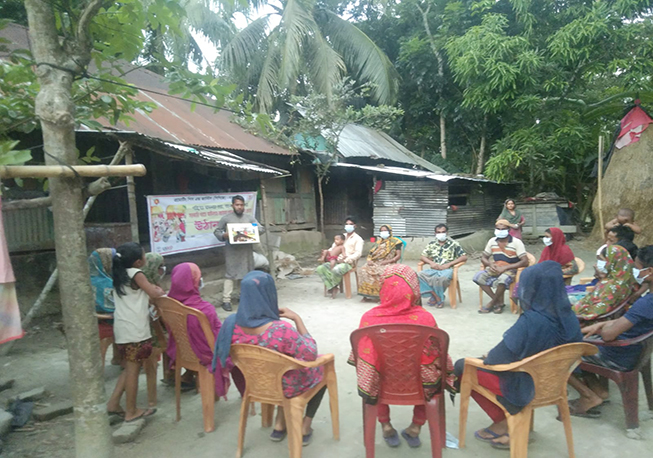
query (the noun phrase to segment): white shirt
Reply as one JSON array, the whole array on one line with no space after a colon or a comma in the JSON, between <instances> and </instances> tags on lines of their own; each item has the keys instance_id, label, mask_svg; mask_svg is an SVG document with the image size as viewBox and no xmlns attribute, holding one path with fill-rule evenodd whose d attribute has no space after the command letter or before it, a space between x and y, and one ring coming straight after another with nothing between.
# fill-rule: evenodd
<instances>
[{"instance_id":1,"label":"white shirt","mask_svg":"<svg viewBox=\"0 0 653 458\"><path fill-rule=\"evenodd\" d=\"M137 343L151 338L149 319L149 297L146 292L139 288L133 289L130 284L123 287L125 295L120 295L114 290L113 294L115 303L114 320L114 339L116 344ZM135 268L128 268L127 273L132 283L134 275L143 271Z\"/></svg>"}]
</instances>

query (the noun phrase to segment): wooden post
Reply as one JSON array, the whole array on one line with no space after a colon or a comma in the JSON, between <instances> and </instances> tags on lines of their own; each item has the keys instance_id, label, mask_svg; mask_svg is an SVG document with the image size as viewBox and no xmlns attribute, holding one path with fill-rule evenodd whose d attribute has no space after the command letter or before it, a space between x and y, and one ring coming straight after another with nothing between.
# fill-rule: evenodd
<instances>
[{"instance_id":1,"label":"wooden post","mask_svg":"<svg viewBox=\"0 0 653 458\"><path fill-rule=\"evenodd\" d=\"M598 185L597 187L598 199L599 221L602 233L604 230L603 207L602 198L602 186L603 164L603 149L604 151L603 140L604 140L602 135L599 136L598 161Z\"/></svg>"},{"instance_id":2,"label":"wooden post","mask_svg":"<svg viewBox=\"0 0 653 458\"><path fill-rule=\"evenodd\" d=\"M133 242L140 243L139 238L138 219L134 177L132 176L126 176L130 220L132 239ZM133 164L133 152L130 148L125 154L125 163L127 167Z\"/></svg>"},{"instance_id":3,"label":"wooden post","mask_svg":"<svg viewBox=\"0 0 653 458\"><path fill-rule=\"evenodd\" d=\"M272 246L270 243L270 236L268 212L267 198L265 186L262 178L260 181L261 194L263 206L263 212L265 232L265 238L268 251L268 257L270 268L270 272L276 283L276 267L274 259L274 251Z\"/></svg>"}]
</instances>

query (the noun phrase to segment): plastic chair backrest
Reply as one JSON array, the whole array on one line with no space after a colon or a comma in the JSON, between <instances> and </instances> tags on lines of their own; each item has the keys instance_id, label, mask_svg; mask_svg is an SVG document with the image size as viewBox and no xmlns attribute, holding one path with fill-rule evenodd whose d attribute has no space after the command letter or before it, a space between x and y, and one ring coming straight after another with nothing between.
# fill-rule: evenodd
<instances>
[{"instance_id":1,"label":"plastic chair backrest","mask_svg":"<svg viewBox=\"0 0 653 458\"><path fill-rule=\"evenodd\" d=\"M215 339L207 317L200 311L186 306L174 299L165 296L154 299L153 302L157 307L165 323L175 340L177 353L176 358L183 362L187 362L191 364L199 364L200 362L193 350L188 339L188 331L187 324L189 316L193 316L198 319L208 344L210 348L214 348Z\"/></svg>"},{"instance_id":2,"label":"plastic chair backrest","mask_svg":"<svg viewBox=\"0 0 653 458\"><path fill-rule=\"evenodd\" d=\"M598 351L596 347L587 343L571 343L551 348L523 360L519 366L512 371L525 372L532 376L535 387L535 397L530 403L533 407L549 405L556 402L567 391L567 383L570 373L581 363L581 357L594 354Z\"/></svg>"},{"instance_id":3,"label":"plastic chair backrest","mask_svg":"<svg viewBox=\"0 0 653 458\"><path fill-rule=\"evenodd\" d=\"M535 256L530 253L527 252L526 254L529 262L528 265L529 267L535 265L537 262L537 258L536 260Z\"/></svg>"},{"instance_id":4,"label":"plastic chair backrest","mask_svg":"<svg viewBox=\"0 0 653 458\"><path fill-rule=\"evenodd\" d=\"M575 261L578 267L578 271L576 275L578 275L583 272L586 266L584 261L580 258L579 257L575 257Z\"/></svg>"},{"instance_id":5,"label":"plastic chair backrest","mask_svg":"<svg viewBox=\"0 0 653 458\"><path fill-rule=\"evenodd\" d=\"M246 381L247 391L260 402L281 403L284 399L282 380L283 375L287 372L305 367L298 360L273 350L261 346L244 344L235 344L231 346L230 355L235 365L242 371Z\"/></svg>"},{"instance_id":6,"label":"plastic chair backrest","mask_svg":"<svg viewBox=\"0 0 653 458\"><path fill-rule=\"evenodd\" d=\"M402 247L401 254L400 258L399 263L403 263L404 256L407 244L407 242L400 237L395 236L395 238L399 239L402 243Z\"/></svg>"},{"instance_id":7,"label":"plastic chair backrest","mask_svg":"<svg viewBox=\"0 0 653 458\"><path fill-rule=\"evenodd\" d=\"M370 339L378 357L377 368L380 374L379 403L393 405L417 405L424 404L425 398L421 378L421 359L424 348L434 342L440 354L441 367L446 367L446 360L448 352L449 338L448 334L443 330L427 326L412 324L386 324L366 327L353 331L350 338L355 360L358 365L358 347L361 340L366 337Z\"/></svg>"}]
</instances>

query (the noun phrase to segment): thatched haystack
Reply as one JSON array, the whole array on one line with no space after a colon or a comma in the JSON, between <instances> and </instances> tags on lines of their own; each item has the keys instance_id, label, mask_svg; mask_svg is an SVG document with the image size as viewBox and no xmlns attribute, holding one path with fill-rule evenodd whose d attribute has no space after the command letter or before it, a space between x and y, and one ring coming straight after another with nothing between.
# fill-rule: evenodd
<instances>
[{"instance_id":1,"label":"thatched haystack","mask_svg":"<svg viewBox=\"0 0 653 458\"><path fill-rule=\"evenodd\" d=\"M603 212L604 224L615 217L619 208L629 208L635 211L636 215L635 220L642 228L642 234L635 239L635 243L640 246L653 244L653 124L643 132L639 141L615 151L604 175L602 187ZM596 217L596 222L592 236L602 237L602 229L599 222L598 195L594 200L592 209Z\"/></svg>"}]
</instances>

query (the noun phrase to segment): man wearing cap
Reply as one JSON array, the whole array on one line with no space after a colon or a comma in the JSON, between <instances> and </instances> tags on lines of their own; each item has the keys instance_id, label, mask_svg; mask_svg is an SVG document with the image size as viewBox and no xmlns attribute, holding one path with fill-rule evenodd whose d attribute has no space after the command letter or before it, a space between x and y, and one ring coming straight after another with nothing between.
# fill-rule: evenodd
<instances>
[{"instance_id":1,"label":"man wearing cap","mask_svg":"<svg viewBox=\"0 0 653 458\"><path fill-rule=\"evenodd\" d=\"M500 219L495 224L495 236L489 240L483 252L481 261L486 270L478 272L472 280L492 299L487 305L479 309L478 313L487 313L492 312L500 314L505 306L504 299L505 292L514 280L516 275L517 269L528 266L528 258L523 242L509 234L510 223L504 219ZM493 291L493 287L497 289Z\"/></svg>"}]
</instances>

